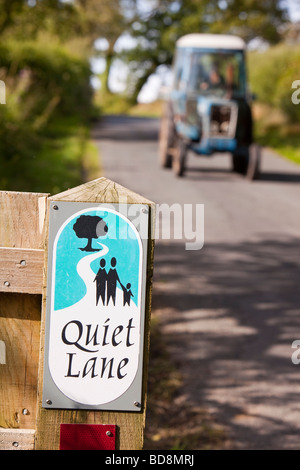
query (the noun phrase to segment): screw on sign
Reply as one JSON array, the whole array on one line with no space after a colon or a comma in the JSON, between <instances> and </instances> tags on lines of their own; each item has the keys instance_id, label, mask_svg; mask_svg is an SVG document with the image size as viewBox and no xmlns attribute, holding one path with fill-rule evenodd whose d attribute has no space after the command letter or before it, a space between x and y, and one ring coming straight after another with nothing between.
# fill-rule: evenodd
<instances>
[{"instance_id":1,"label":"screw on sign","mask_svg":"<svg viewBox=\"0 0 300 470\"><path fill-rule=\"evenodd\" d=\"M86 203L74 204L72 213L69 204L60 202L50 221L50 231L48 269L48 277L51 281L47 312L46 334L47 338L44 384L44 407L62 408L67 407L79 408L110 409L136 411L141 411L144 308L147 250L147 241L142 240L141 235L132 220L120 212L103 204L93 207ZM138 210L142 211L141 205Z\"/></svg>"}]
</instances>

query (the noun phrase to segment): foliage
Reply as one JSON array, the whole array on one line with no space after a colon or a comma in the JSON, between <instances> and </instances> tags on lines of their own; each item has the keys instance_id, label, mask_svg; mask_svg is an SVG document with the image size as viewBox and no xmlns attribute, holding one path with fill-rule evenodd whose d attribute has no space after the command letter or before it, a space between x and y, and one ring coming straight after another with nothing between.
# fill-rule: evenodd
<instances>
[{"instance_id":1,"label":"foliage","mask_svg":"<svg viewBox=\"0 0 300 470\"><path fill-rule=\"evenodd\" d=\"M283 44L271 47L262 52L256 51L249 54L249 74L251 87L252 91L256 94L259 101L272 107L281 110L291 122L300 120L300 107L292 103L292 85L293 81L299 78L300 56L300 47Z\"/></svg>"},{"instance_id":2,"label":"foliage","mask_svg":"<svg viewBox=\"0 0 300 470\"><path fill-rule=\"evenodd\" d=\"M299 149L300 143L300 104L294 104L292 100L292 95L296 90L292 88L293 82L299 79L300 55L300 46L296 44L280 44L261 51L253 51L248 55L249 67L249 74L251 90L256 94L256 100L254 106L256 121L256 138L262 145L271 147L282 155L298 164L300 163L300 153Z\"/></svg>"},{"instance_id":3,"label":"foliage","mask_svg":"<svg viewBox=\"0 0 300 470\"><path fill-rule=\"evenodd\" d=\"M131 107L131 103L127 96L120 93L112 93L107 90L100 90L100 92L95 95L96 104L98 105L100 110L101 110L106 114L127 114Z\"/></svg>"},{"instance_id":4,"label":"foliage","mask_svg":"<svg viewBox=\"0 0 300 470\"><path fill-rule=\"evenodd\" d=\"M95 41L100 38L105 38L108 45L107 49L103 54L107 61L107 69L109 70L116 41L126 28L127 23L122 6L125 1L126 5L130 0L75 0L69 1L55 0L0 0L0 32L3 38L12 37L19 41L31 39L38 40L47 33L51 42L57 40L61 42L78 46L85 55L89 57L96 52L94 46Z\"/></svg>"},{"instance_id":5,"label":"foliage","mask_svg":"<svg viewBox=\"0 0 300 470\"><path fill-rule=\"evenodd\" d=\"M171 64L176 40L184 34L192 32L217 32L240 34L247 42L257 36L274 44L280 39L279 29L287 20L287 14L282 1L270 0L263 2L256 0L153 0L74 0L70 1L54 0L0 0L0 79L5 81L7 93L7 105L0 105L0 184L2 189L39 190L59 190L79 182L82 172L85 150L88 146L88 126L95 110L90 84L91 73L89 62L90 57L97 55L106 59L106 70L102 78L102 100L100 108L104 106L112 112L127 112L131 105L136 102L141 89L149 77L161 64ZM268 57L269 68L266 73L264 56L252 56L256 66L253 73L254 88L264 101L280 107L293 119L298 119L299 109L290 103L290 79L296 74L299 67L299 52L293 53L293 61L288 61L288 54L273 47ZM116 96L109 91L109 73L113 61L120 57L127 62L130 70L127 95ZM136 48L123 52L117 52L117 41L125 32L136 41ZM105 38L107 46L99 50L94 49L97 38ZM272 80L266 75L272 70ZM90 147L89 155L96 155Z\"/></svg>"},{"instance_id":6,"label":"foliage","mask_svg":"<svg viewBox=\"0 0 300 470\"><path fill-rule=\"evenodd\" d=\"M62 184L61 169L66 171L64 178L66 185L69 180L74 181L73 174L79 162L80 146L85 137L77 131L86 125L92 105L92 95L89 83L90 71L88 62L72 54L61 46L48 44L38 44L32 41L22 42L11 40L0 46L0 77L6 84L7 104L0 107L0 154L1 174L0 179L1 189L35 190L46 191L55 188L61 189ZM73 164L67 163L63 158L69 159L72 155L74 159ZM64 151L64 145L70 152L69 158ZM72 121L71 129L66 123ZM74 137L74 127L78 133ZM41 188L41 181L46 185ZM75 142L78 147L73 149ZM44 177L43 172L49 172ZM76 176L76 182L81 183ZM59 150L62 155L59 159ZM57 177L59 182L55 183Z\"/></svg>"},{"instance_id":7,"label":"foliage","mask_svg":"<svg viewBox=\"0 0 300 470\"><path fill-rule=\"evenodd\" d=\"M123 17L120 10L120 0L114 0L76 0L70 1L52 0L0 0L0 33L2 34L13 36L18 39L33 39L38 37L41 31L43 32L48 31L54 37L56 36L65 41L73 37L79 36L87 39L91 46L98 37L105 37L109 42L110 38L120 34L120 27L123 23Z\"/></svg>"},{"instance_id":8,"label":"foliage","mask_svg":"<svg viewBox=\"0 0 300 470\"><path fill-rule=\"evenodd\" d=\"M130 24L130 34L137 40L137 46L133 49L124 53L123 58L128 62L131 72L131 81L130 92L134 103L138 97L139 92L151 74L161 65L171 65L176 40L182 35L190 33L228 33L240 35L247 42L255 38L260 38L270 43L277 43L280 39L279 27L287 21L287 13L280 0L271 0L264 2L257 0L217 0L157 0L155 9L150 7L146 13L137 11Z\"/></svg>"},{"instance_id":9,"label":"foliage","mask_svg":"<svg viewBox=\"0 0 300 470\"><path fill-rule=\"evenodd\" d=\"M105 36L112 47L123 30L123 18L120 8L120 2L126 0L75 0L71 1L53 0L0 0L0 79L4 81L6 86L6 105L0 105L0 163L1 167L0 182L1 189L57 192L81 183L83 177L89 177L83 167L87 164L92 168L92 173L96 176L96 162L98 153L89 141L89 125L95 111L90 83L91 73L89 59L94 53L94 40Z\"/></svg>"},{"instance_id":10,"label":"foliage","mask_svg":"<svg viewBox=\"0 0 300 470\"><path fill-rule=\"evenodd\" d=\"M241 37L248 43L253 39L260 39L271 44L277 43L281 40L280 27L284 24L288 22L288 14L283 2L276 0L270 0L262 2L261 0L227 0L222 2L215 2L214 16L210 31L214 33L230 33L235 34Z\"/></svg>"},{"instance_id":11,"label":"foliage","mask_svg":"<svg viewBox=\"0 0 300 470\"><path fill-rule=\"evenodd\" d=\"M72 3L64 2L57 0L0 0L0 31L2 38L9 36L19 40L35 39L41 31L48 31L53 35L59 36L65 40L70 34L74 34L72 26L75 20L76 12Z\"/></svg>"}]
</instances>

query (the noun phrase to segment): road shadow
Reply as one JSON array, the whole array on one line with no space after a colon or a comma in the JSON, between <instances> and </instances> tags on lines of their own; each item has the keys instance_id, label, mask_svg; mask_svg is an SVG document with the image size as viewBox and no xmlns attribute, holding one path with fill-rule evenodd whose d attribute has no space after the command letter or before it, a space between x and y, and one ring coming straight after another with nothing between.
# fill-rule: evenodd
<instances>
[{"instance_id":1,"label":"road shadow","mask_svg":"<svg viewBox=\"0 0 300 470\"><path fill-rule=\"evenodd\" d=\"M188 166L184 174L184 178L191 181L197 181L226 182L244 179L244 177L235 173L229 168L225 168L217 166L206 167Z\"/></svg>"},{"instance_id":2,"label":"road shadow","mask_svg":"<svg viewBox=\"0 0 300 470\"><path fill-rule=\"evenodd\" d=\"M99 141L110 140L127 143L130 142L148 142L157 143L157 147L156 154L158 154L159 126L160 120L157 118L122 115L105 115L93 126L92 138ZM196 156L191 149L188 153L187 166L186 172L184 178L189 180L210 181L224 181L237 182L245 179L244 176L232 171L230 154L222 156L222 159L226 160L226 164L215 161L215 155L210 157L206 156ZM300 183L300 172L288 172L284 171L280 172L264 169L262 164L262 169L259 178L251 184L270 183L292 183L296 184ZM153 164L157 165L157 155L155 155L156 160ZM210 167L207 166L207 160L210 160ZM167 170L160 169L162 172ZM262 161L265 159L263 155Z\"/></svg>"},{"instance_id":3,"label":"road shadow","mask_svg":"<svg viewBox=\"0 0 300 470\"><path fill-rule=\"evenodd\" d=\"M227 166L222 166L218 163L214 162L214 157L196 156L190 153L189 158L191 165L188 162L184 178L195 180L225 181L229 179L231 180L242 180L246 178L244 176L233 171L230 162L230 157L224 156ZM262 183L275 183L300 184L300 169L298 174L295 170L295 172L277 171L270 171L262 167L258 178L252 182L257 184ZM211 165L207 167L207 159L211 160ZM195 164L198 159L198 165Z\"/></svg>"},{"instance_id":4,"label":"road shadow","mask_svg":"<svg viewBox=\"0 0 300 470\"><path fill-rule=\"evenodd\" d=\"M263 172L262 172L259 179L260 181L269 182L292 183L300 183L300 172L299 174L295 173L281 173L269 172L265 171Z\"/></svg>"},{"instance_id":5,"label":"road shadow","mask_svg":"<svg viewBox=\"0 0 300 470\"><path fill-rule=\"evenodd\" d=\"M167 345L175 362L184 376L183 394L186 402L209 409L216 420L225 426L236 449L295 449L299 448L300 416L299 395L300 391L299 368L291 362L291 343L300 337L300 317L299 313L300 297L299 281L300 273L299 262L300 238L288 238L280 240L266 240L259 242L246 242L235 245L225 244L208 244L199 252L185 251L183 246L177 243L165 244L158 242L156 246L153 308L158 313Z\"/></svg>"},{"instance_id":6,"label":"road shadow","mask_svg":"<svg viewBox=\"0 0 300 470\"><path fill-rule=\"evenodd\" d=\"M123 141L127 142L134 141L158 141L159 120L155 118L137 117L122 115L106 115L101 119L100 119L93 129L92 136L93 139L99 140L111 139L117 141Z\"/></svg>"},{"instance_id":7,"label":"road shadow","mask_svg":"<svg viewBox=\"0 0 300 470\"><path fill-rule=\"evenodd\" d=\"M186 172L184 177L191 180L208 181L226 181L230 181L237 180L235 181L245 180L245 177L243 175L236 173L230 168L211 167L207 168L191 166L187 168ZM267 183L275 183L298 184L300 183L300 174L294 173L283 173L270 172L262 170L258 178L254 181L252 181L252 184Z\"/></svg>"}]
</instances>

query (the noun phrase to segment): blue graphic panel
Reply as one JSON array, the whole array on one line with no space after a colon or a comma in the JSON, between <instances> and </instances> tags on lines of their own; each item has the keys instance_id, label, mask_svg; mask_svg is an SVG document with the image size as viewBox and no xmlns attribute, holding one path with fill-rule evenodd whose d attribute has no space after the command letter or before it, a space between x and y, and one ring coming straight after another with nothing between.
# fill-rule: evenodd
<instances>
[{"instance_id":1,"label":"blue graphic panel","mask_svg":"<svg viewBox=\"0 0 300 470\"><path fill-rule=\"evenodd\" d=\"M90 267L96 276L99 270L101 258L105 260L105 270L107 274L112 267L112 259L115 258L116 262L115 269L124 288L130 284L126 291L131 290L131 301L137 305L139 292L138 286L139 272L139 258L140 254L138 238L135 230L126 219L113 212L97 210L91 210L74 215L64 226L57 239L55 271L54 311L64 309L78 302L86 295L87 289L84 277L78 273L77 267L82 258L94 254ZM117 287L122 288L119 282Z\"/></svg>"}]
</instances>

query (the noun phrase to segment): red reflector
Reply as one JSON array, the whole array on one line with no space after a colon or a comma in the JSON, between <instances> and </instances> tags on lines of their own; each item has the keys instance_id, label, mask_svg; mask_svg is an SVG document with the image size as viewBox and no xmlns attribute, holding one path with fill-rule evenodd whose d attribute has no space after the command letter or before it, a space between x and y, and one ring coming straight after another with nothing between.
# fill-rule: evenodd
<instances>
[{"instance_id":1,"label":"red reflector","mask_svg":"<svg viewBox=\"0 0 300 470\"><path fill-rule=\"evenodd\" d=\"M78 424L60 424L60 450L115 450L115 443L116 425L100 425Z\"/></svg>"}]
</instances>

